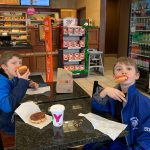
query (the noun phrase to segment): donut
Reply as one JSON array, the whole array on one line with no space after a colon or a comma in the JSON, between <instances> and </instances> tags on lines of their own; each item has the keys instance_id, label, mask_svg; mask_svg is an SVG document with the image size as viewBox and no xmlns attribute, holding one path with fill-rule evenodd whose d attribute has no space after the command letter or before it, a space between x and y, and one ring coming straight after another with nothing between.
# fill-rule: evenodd
<instances>
[{"instance_id":1,"label":"donut","mask_svg":"<svg viewBox=\"0 0 150 150\"><path fill-rule=\"evenodd\" d=\"M119 83L123 82L128 79L128 77L124 75L119 76L115 77L115 82Z\"/></svg>"},{"instance_id":2,"label":"donut","mask_svg":"<svg viewBox=\"0 0 150 150\"><path fill-rule=\"evenodd\" d=\"M42 122L44 122L46 120L46 116L44 112L37 112L35 113L30 116L30 120L32 123L39 124Z\"/></svg>"},{"instance_id":3,"label":"donut","mask_svg":"<svg viewBox=\"0 0 150 150\"><path fill-rule=\"evenodd\" d=\"M18 68L17 69L20 74L21 75L25 74L28 68L27 66L21 66Z\"/></svg>"}]
</instances>

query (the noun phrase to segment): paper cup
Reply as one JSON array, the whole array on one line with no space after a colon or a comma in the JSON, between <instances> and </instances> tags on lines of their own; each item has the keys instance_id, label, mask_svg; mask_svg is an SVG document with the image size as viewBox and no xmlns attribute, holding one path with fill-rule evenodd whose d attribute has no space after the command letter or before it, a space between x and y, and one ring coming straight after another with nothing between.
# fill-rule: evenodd
<instances>
[{"instance_id":1,"label":"paper cup","mask_svg":"<svg viewBox=\"0 0 150 150\"><path fill-rule=\"evenodd\" d=\"M64 112L65 108L64 105L57 104L52 106L49 108L49 110L52 114L52 118L53 124L55 127L59 127L63 125L63 120Z\"/></svg>"}]
</instances>

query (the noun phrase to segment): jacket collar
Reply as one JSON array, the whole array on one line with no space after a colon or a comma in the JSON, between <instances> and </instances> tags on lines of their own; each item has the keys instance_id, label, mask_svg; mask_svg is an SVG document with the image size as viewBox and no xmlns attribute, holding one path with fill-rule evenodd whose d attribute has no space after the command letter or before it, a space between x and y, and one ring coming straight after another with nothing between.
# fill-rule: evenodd
<instances>
[{"instance_id":1,"label":"jacket collar","mask_svg":"<svg viewBox=\"0 0 150 150\"><path fill-rule=\"evenodd\" d=\"M128 89L128 97L132 96L133 94L138 92L138 90L136 88L135 84L131 85Z\"/></svg>"},{"instance_id":2,"label":"jacket collar","mask_svg":"<svg viewBox=\"0 0 150 150\"><path fill-rule=\"evenodd\" d=\"M2 68L0 68L0 74L6 77L7 78L9 78L7 74L6 74Z\"/></svg>"}]
</instances>

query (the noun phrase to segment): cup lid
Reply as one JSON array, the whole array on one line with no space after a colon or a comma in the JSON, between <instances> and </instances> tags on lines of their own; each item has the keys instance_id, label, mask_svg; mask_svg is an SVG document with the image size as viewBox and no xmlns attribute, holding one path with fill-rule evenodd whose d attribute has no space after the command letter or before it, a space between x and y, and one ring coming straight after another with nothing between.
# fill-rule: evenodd
<instances>
[{"instance_id":1,"label":"cup lid","mask_svg":"<svg viewBox=\"0 0 150 150\"><path fill-rule=\"evenodd\" d=\"M65 110L65 106L60 104L54 104L56 105L52 105L52 106L48 108L48 111L53 112L64 111Z\"/></svg>"}]
</instances>

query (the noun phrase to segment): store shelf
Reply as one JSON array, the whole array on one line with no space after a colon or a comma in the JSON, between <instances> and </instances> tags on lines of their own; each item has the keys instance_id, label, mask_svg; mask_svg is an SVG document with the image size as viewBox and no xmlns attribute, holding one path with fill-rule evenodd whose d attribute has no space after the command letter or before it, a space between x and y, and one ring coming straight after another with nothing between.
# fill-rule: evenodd
<instances>
[{"instance_id":1,"label":"store shelf","mask_svg":"<svg viewBox=\"0 0 150 150\"><path fill-rule=\"evenodd\" d=\"M6 12L8 13L2 12L0 10L0 17L1 15L0 24L0 34L3 35L3 33L6 33L11 36L11 40L22 41L27 41L28 34L27 29L27 20L26 22L27 17L25 12Z\"/></svg>"},{"instance_id":2,"label":"store shelf","mask_svg":"<svg viewBox=\"0 0 150 150\"><path fill-rule=\"evenodd\" d=\"M80 26L71 26L65 27L67 26L63 27L62 26L62 30L60 38L61 36L62 46L62 61L64 69L68 70L72 72L74 77L83 77L88 75L88 71L86 69L86 51L85 45L86 41L85 32L85 28L84 28Z\"/></svg>"},{"instance_id":3,"label":"store shelf","mask_svg":"<svg viewBox=\"0 0 150 150\"><path fill-rule=\"evenodd\" d=\"M143 57L150 58L150 56L148 56L140 54L135 53L131 53L131 55L134 55Z\"/></svg>"},{"instance_id":4,"label":"store shelf","mask_svg":"<svg viewBox=\"0 0 150 150\"><path fill-rule=\"evenodd\" d=\"M144 2L140 0L136 0L138 1L132 1L131 8L131 10L134 10L131 12L130 23L130 30L131 32L129 34L129 53L128 51L129 56L133 58L136 62L140 72L140 78L137 82L138 87L139 87L145 90L146 91L150 91L150 68L150 1L146 1ZM137 8L136 9L136 10L133 9Z\"/></svg>"}]
</instances>

